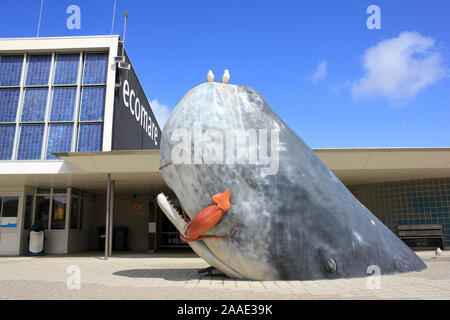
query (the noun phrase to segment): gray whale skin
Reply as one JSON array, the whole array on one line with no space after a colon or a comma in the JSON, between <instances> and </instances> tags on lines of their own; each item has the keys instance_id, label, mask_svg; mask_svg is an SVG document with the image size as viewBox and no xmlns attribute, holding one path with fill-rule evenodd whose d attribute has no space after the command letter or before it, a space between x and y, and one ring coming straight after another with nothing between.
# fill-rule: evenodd
<instances>
[{"instance_id":1,"label":"gray whale skin","mask_svg":"<svg viewBox=\"0 0 450 320\"><path fill-rule=\"evenodd\" d=\"M211 196L227 189L231 191L231 208L207 234L225 236L238 226L237 232L228 239L206 239L189 243L195 252L210 264L231 277L258 280L307 280L361 277L370 275L375 267L382 274L402 273L426 269L424 262L351 194L346 188L295 132L290 129L270 107L259 93L249 87L215 83L204 83L189 91L174 109L164 127L161 139L160 158L161 172L167 184L174 192L186 214L193 219L198 212L212 203ZM267 151L271 149L270 129L278 133L278 169L275 174L263 173L262 168L268 168L267 161L236 163L195 162L195 129L200 122L203 136L200 146L203 154L213 154L218 143L223 142L218 135L210 134L204 137L209 128L226 136L226 129L267 130ZM186 223L161 193L157 198L158 204L182 234ZM181 149L179 135L180 130L188 132L191 138ZM261 139L257 143L247 144L248 153L262 150ZM191 162L174 161L173 156L177 151L179 155L188 155ZM264 155L273 155L268 151Z\"/></svg>"}]
</instances>

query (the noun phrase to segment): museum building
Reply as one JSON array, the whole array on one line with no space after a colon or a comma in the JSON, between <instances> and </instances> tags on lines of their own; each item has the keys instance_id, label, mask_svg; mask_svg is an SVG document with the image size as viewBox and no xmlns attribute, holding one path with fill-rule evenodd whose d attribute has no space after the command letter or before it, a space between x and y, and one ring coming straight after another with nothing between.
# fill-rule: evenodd
<instances>
[{"instance_id":1,"label":"museum building","mask_svg":"<svg viewBox=\"0 0 450 320\"><path fill-rule=\"evenodd\" d=\"M29 227L39 222L46 230L45 252L63 254L105 250L110 252L123 250L147 252L188 246L180 241L178 232L159 209L155 200L157 194L163 192L174 198L159 172L159 145L162 133L139 81L136 73L118 36L87 36L44 38L0 39L0 255L17 255L26 253ZM317 155L364 205L396 233L398 225L437 225L443 228L445 246L450 246L450 148L355 148L351 149L313 149ZM420 247L434 247L438 245L433 239L420 239L411 244ZM116 242L115 231L126 230L125 243Z\"/></svg>"}]
</instances>

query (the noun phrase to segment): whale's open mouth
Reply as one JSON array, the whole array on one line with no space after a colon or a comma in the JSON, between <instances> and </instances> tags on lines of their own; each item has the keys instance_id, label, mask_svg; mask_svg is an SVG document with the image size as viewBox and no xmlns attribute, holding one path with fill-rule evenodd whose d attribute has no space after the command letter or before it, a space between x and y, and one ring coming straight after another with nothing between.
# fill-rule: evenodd
<instances>
[{"instance_id":1,"label":"whale's open mouth","mask_svg":"<svg viewBox=\"0 0 450 320\"><path fill-rule=\"evenodd\" d=\"M240 274L224 263L217 258L209 249L204 242L200 240L201 241L189 242L189 244L194 251L208 263L223 272L228 276L234 278L246 278ZM159 193L157 197L157 201L159 206L166 216L183 236L185 228L188 222L185 216L176 209L170 201L163 193Z\"/></svg>"}]
</instances>

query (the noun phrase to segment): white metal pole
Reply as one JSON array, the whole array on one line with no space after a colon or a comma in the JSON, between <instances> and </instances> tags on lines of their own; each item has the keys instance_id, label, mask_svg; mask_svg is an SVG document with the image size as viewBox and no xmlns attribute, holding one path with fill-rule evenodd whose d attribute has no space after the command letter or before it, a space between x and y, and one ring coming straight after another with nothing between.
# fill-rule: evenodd
<instances>
[{"instance_id":1,"label":"white metal pole","mask_svg":"<svg viewBox=\"0 0 450 320\"><path fill-rule=\"evenodd\" d=\"M115 185L115 181L113 180L111 181L110 190L110 196L109 215L109 231L108 229L109 237L109 242L108 247L109 251L107 255L112 256L113 238L113 223L114 217L113 219L114 213L114 201Z\"/></svg>"},{"instance_id":2,"label":"white metal pole","mask_svg":"<svg viewBox=\"0 0 450 320\"><path fill-rule=\"evenodd\" d=\"M107 189L106 210L106 215L105 236L105 253L104 251L105 256L105 260L108 260L109 250L110 237L109 233L110 225L110 208L111 188L111 174L108 174L107 179Z\"/></svg>"},{"instance_id":3,"label":"white metal pole","mask_svg":"<svg viewBox=\"0 0 450 320\"><path fill-rule=\"evenodd\" d=\"M116 6L116 0L114 0L113 16L112 19L111 33L110 33L112 36L113 32L115 18Z\"/></svg>"},{"instance_id":4,"label":"white metal pole","mask_svg":"<svg viewBox=\"0 0 450 320\"><path fill-rule=\"evenodd\" d=\"M40 30L40 26L41 22L42 12L44 1L45 0L41 0L41 5L39 19L38 24L37 35L37 39L39 36Z\"/></svg>"},{"instance_id":5,"label":"white metal pole","mask_svg":"<svg viewBox=\"0 0 450 320\"><path fill-rule=\"evenodd\" d=\"M125 11L125 15L124 28L123 36L122 47L122 56L124 56L124 50L125 42L126 32L127 18L128 20L129 11Z\"/></svg>"}]
</instances>

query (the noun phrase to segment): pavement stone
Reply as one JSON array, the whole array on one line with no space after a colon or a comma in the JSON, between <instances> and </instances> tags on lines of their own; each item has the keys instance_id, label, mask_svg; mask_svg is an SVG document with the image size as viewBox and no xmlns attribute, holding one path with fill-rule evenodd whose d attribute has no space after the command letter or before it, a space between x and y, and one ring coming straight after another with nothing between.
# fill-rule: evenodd
<instances>
[{"instance_id":1,"label":"pavement stone","mask_svg":"<svg viewBox=\"0 0 450 320\"><path fill-rule=\"evenodd\" d=\"M379 288L370 289L367 284L374 284L373 279L365 278L309 281L252 281L231 279L219 273L215 273L211 276L198 274L198 270L208 266L206 262L193 254L142 254L132 253L116 255L105 261L100 254L92 253L63 256L59 255L50 255L43 257L0 257L0 299L170 299L222 299L227 300L272 299L425 299L450 300L450 251L443 251L441 257L436 257L432 251L416 252L428 266L427 270L405 274L381 276L378 280ZM74 284L73 273L68 273L68 266L78 266L80 271L80 289L70 289L66 283Z\"/></svg>"}]
</instances>

